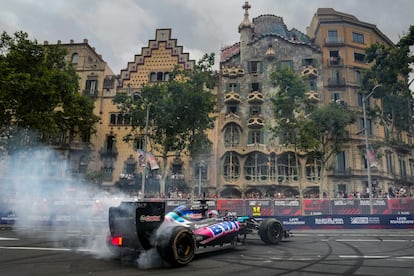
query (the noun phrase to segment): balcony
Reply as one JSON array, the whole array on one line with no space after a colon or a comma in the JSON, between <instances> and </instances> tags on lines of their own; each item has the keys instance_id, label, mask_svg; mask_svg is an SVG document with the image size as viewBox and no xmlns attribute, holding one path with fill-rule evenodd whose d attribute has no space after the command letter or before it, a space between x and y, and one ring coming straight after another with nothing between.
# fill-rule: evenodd
<instances>
[{"instance_id":1,"label":"balcony","mask_svg":"<svg viewBox=\"0 0 414 276\"><path fill-rule=\"evenodd\" d=\"M239 66L240 67L234 67L226 68L222 69L222 76L225 77L235 78L236 77L240 77L244 76L245 73L243 68Z\"/></svg>"},{"instance_id":2,"label":"balcony","mask_svg":"<svg viewBox=\"0 0 414 276\"><path fill-rule=\"evenodd\" d=\"M301 72L301 74L302 78L313 79L317 78L318 76L318 70L314 67L310 65L306 65Z\"/></svg>"},{"instance_id":3,"label":"balcony","mask_svg":"<svg viewBox=\"0 0 414 276\"><path fill-rule=\"evenodd\" d=\"M263 128L264 126L264 120L262 116L256 115L252 115L248 120L247 124L249 128L256 129Z\"/></svg>"},{"instance_id":4,"label":"balcony","mask_svg":"<svg viewBox=\"0 0 414 276\"><path fill-rule=\"evenodd\" d=\"M327 63L329 67L342 66L343 64L342 59L339 57L331 56L333 57L328 58Z\"/></svg>"},{"instance_id":5,"label":"balcony","mask_svg":"<svg viewBox=\"0 0 414 276\"><path fill-rule=\"evenodd\" d=\"M346 85L345 78L329 78L328 81L328 87L342 87Z\"/></svg>"},{"instance_id":6,"label":"balcony","mask_svg":"<svg viewBox=\"0 0 414 276\"><path fill-rule=\"evenodd\" d=\"M226 114L224 118L224 120L226 124L229 123L235 123L239 125L240 125L241 121L240 115L237 113L229 112L231 113Z\"/></svg>"},{"instance_id":7,"label":"balcony","mask_svg":"<svg viewBox=\"0 0 414 276\"><path fill-rule=\"evenodd\" d=\"M248 96L248 100L247 98L248 103L253 104L262 104L264 101L264 97L263 93L262 93L258 91L252 91Z\"/></svg>"},{"instance_id":8,"label":"balcony","mask_svg":"<svg viewBox=\"0 0 414 276\"><path fill-rule=\"evenodd\" d=\"M233 91L229 93L224 96L224 103L229 104L239 104L241 102L240 95Z\"/></svg>"},{"instance_id":9,"label":"balcony","mask_svg":"<svg viewBox=\"0 0 414 276\"><path fill-rule=\"evenodd\" d=\"M320 97L319 93L318 93L315 91L311 90L305 93L306 96L311 102L316 103L320 101Z\"/></svg>"},{"instance_id":10,"label":"balcony","mask_svg":"<svg viewBox=\"0 0 414 276\"><path fill-rule=\"evenodd\" d=\"M99 152L101 158L109 158L116 159L118 154L117 150L116 149L116 148L109 149L105 148L101 148L101 150Z\"/></svg>"},{"instance_id":11,"label":"balcony","mask_svg":"<svg viewBox=\"0 0 414 276\"><path fill-rule=\"evenodd\" d=\"M342 37L326 37L325 42L325 46L341 46L345 45L344 38Z\"/></svg>"},{"instance_id":12,"label":"balcony","mask_svg":"<svg viewBox=\"0 0 414 276\"><path fill-rule=\"evenodd\" d=\"M98 95L98 90L96 89L85 89L82 91L82 95L84 96L88 96L94 98L96 98Z\"/></svg>"}]
</instances>

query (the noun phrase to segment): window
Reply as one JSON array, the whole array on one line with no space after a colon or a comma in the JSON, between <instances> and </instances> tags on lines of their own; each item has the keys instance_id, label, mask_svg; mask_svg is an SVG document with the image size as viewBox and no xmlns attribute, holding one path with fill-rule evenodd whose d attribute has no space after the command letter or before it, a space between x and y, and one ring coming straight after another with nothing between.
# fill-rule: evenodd
<instances>
[{"instance_id":1,"label":"window","mask_svg":"<svg viewBox=\"0 0 414 276\"><path fill-rule=\"evenodd\" d=\"M409 161L410 175L413 176L414 176L414 160L410 159Z\"/></svg>"},{"instance_id":2,"label":"window","mask_svg":"<svg viewBox=\"0 0 414 276\"><path fill-rule=\"evenodd\" d=\"M257 82L251 84L251 92L254 91L261 91L260 87L261 87L260 83L255 83Z\"/></svg>"},{"instance_id":3,"label":"window","mask_svg":"<svg viewBox=\"0 0 414 276\"><path fill-rule=\"evenodd\" d=\"M227 105L227 111L226 115L229 114L233 113L234 114L238 115L239 111L238 113L239 108L238 105L229 105L231 104Z\"/></svg>"},{"instance_id":4,"label":"window","mask_svg":"<svg viewBox=\"0 0 414 276\"><path fill-rule=\"evenodd\" d=\"M250 109L250 115L252 116L256 116L261 114L261 106L253 105L255 106L251 106Z\"/></svg>"},{"instance_id":5,"label":"window","mask_svg":"<svg viewBox=\"0 0 414 276\"><path fill-rule=\"evenodd\" d=\"M338 193L343 194L347 194L347 185L345 184L339 184L337 185L338 191Z\"/></svg>"},{"instance_id":6,"label":"window","mask_svg":"<svg viewBox=\"0 0 414 276\"><path fill-rule=\"evenodd\" d=\"M150 82L157 82L168 81L169 79L169 72L151 72L150 75Z\"/></svg>"},{"instance_id":7,"label":"window","mask_svg":"<svg viewBox=\"0 0 414 276\"><path fill-rule=\"evenodd\" d=\"M98 80L94 79L88 79L87 81L86 79L86 84L85 88L86 92L87 93L91 95L95 95L97 88L97 84Z\"/></svg>"},{"instance_id":8,"label":"window","mask_svg":"<svg viewBox=\"0 0 414 276\"><path fill-rule=\"evenodd\" d=\"M224 157L223 172L223 176L225 180L230 182L235 181L239 178L240 171L240 167L239 160L235 153L233 152L227 152L225 158Z\"/></svg>"},{"instance_id":9,"label":"window","mask_svg":"<svg viewBox=\"0 0 414 276\"><path fill-rule=\"evenodd\" d=\"M339 42L338 35L338 34L337 30L328 30L327 38L327 42L330 43L332 43Z\"/></svg>"},{"instance_id":10,"label":"window","mask_svg":"<svg viewBox=\"0 0 414 276\"><path fill-rule=\"evenodd\" d=\"M358 106L363 107L363 101L365 96L366 95L362 93L358 93ZM366 107L369 107L370 105L370 98L369 98L365 100Z\"/></svg>"},{"instance_id":11,"label":"window","mask_svg":"<svg viewBox=\"0 0 414 276\"><path fill-rule=\"evenodd\" d=\"M141 136L140 137L136 137L134 140L134 148L137 149L142 149L142 150L144 149L145 137Z\"/></svg>"},{"instance_id":12,"label":"window","mask_svg":"<svg viewBox=\"0 0 414 276\"><path fill-rule=\"evenodd\" d=\"M118 125L122 125L123 123L123 114L119 113L117 116L117 120L116 124Z\"/></svg>"},{"instance_id":13,"label":"window","mask_svg":"<svg viewBox=\"0 0 414 276\"><path fill-rule=\"evenodd\" d=\"M360 33L354 32L352 34L352 41L355 42L359 43L364 44L364 35Z\"/></svg>"},{"instance_id":14,"label":"window","mask_svg":"<svg viewBox=\"0 0 414 276\"><path fill-rule=\"evenodd\" d=\"M392 174L394 173L394 169L392 153L388 152L387 152L385 156L386 158L387 167L387 171Z\"/></svg>"},{"instance_id":15,"label":"window","mask_svg":"<svg viewBox=\"0 0 414 276\"><path fill-rule=\"evenodd\" d=\"M157 76L155 72L151 72L150 75L150 82L155 82L157 77Z\"/></svg>"},{"instance_id":16,"label":"window","mask_svg":"<svg viewBox=\"0 0 414 276\"><path fill-rule=\"evenodd\" d=\"M224 144L226 148L231 147L237 147L239 144L240 139L239 134L239 127L235 124L231 124L226 127L224 135Z\"/></svg>"},{"instance_id":17,"label":"window","mask_svg":"<svg viewBox=\"0 0 414 276\"><path fill-rule=\"evenodd\" d=\"M261 153L253 153L247 157L244 167L244 171L245 179L248 180L266 180L268 176L268 161L267 156Z\"/></svg>"},{"instance_id":18,"label":"window","mask_svg":"<svg viewBox=\"0 0 414 276\"><path fill-rule=\"evenodd\" d=\"M334 102L340 101L341 99L341 92L332 92L331 95L331 100Z\"/></svg>"},{"instance_id":19,"label":"window","mask_svg":"<svg viewBox=\"0 0 414 276\"><path fill-rule=\"evenodd\" d=\"M129 175L134 175L136 170L136 167L137 163L132 160L127 160L130 162L126 162L125 165L125 173Z\"/></svg>"},{"instance_id":20,"label":"window","mask_svg":"<svg viewBox=\"0 0 414 276\"><path fill-rule=\"evenodd\" d=\"M104 79L103 88L106 89L110 89L114 88L114 86L115 78L106 78Z\"/></svg>"},{"instance_id":21,"label":"window","mask_svg":"<svg viewBox=\"0 0 414 276\"><path fill-rule=\"evenodd\" d=\"M320 181L321 169L321 162L319 161L315 158L309 158L306 163L306 176L309 181Z\"/></svg>"},{"instance_id":22,"label":"window","mask_svg":"<svg viewBox=\"0 0 414 276\"><path fill-rule=\"evenodd\" d=\"M261 144L263 143L262 138L262 134L260 130L249 131L248 142L248 144Z\"/></svg>"},{"instance_id":23,"label":"window","mask_svg":"<svg viewBox=\"0 0 414 276\"><path fill-rule=\"evenodd\" d=\"M286 69L294 70L293 69L293 62L292 60L289 60L285 61L280 61L280 66L279 66L281 70Z\"/></svg>"},{"instance_id":24,"label":"window","mask_svg":"<svg viewBox=\"0 0 414 276\"><path fill-rule=\"evenodd\" d=\"M309 84L309 89L313 91L317 91L317 82L315 80L311 80L307 83Z\"/></svg>"},{"instance_id":25,"label":"window","mask_svg":"<svg viewBox=\"0 0 414 276\"><path fill-rule=\"evenodd\" d=\"M71 63L74 63L72 64L78 63L79 56L78 53L73 53L71 59Z\"/></svg>"},{"instance_id":26,"label":"window","mask_svg":"<svg viewBox=\"0 0 414 276\"><path fill-rule=\"evenodd\" d=\"M108 137L107 135L106 146L106 151L109 152L113 152L114 148L115 138L113 135L109 135Z\"/></svg>"},{"instance_id":27,"label":"window","mask_svg":"<svg viewBox=\"0 0 414 276\"><path fill-rule=\"evenodd\" d=\"M365 119L361 118L359 120L360 129L364 131L366 130L367 135L372 135L372 123L371 119L367 118L367 126L365 129L364 120Z\"/></svg>"},{"instance_id":28,"label":"window","mask_svg":"<svg viewBox=\"0 0 414 276\"><path fill-rule=\"evenodd\" d=\"M114 168L111 166L104 166L102 169L102 173L103 173L102 177L104 181L112 181L112 177Z\"/></svg>"},{"instance_id":29,"label":"window","mask_svg":"<svg viewBox=\"0 0 414 276\"><path fill-rule=\"evenodd\" d=\"M250 61L249 64L249 73L251 73L256 74L261 72L261 65L260 61Z\"/></svg>"},{"instance_id":30,"label":"window","mask_svg":"<svg viewBox=\"0 0 414 276\"><path fill-rule=\"evenodd\" d=\"M339 152L336 157L337 165L337 172L344 173L346 170L346 159L345 152L343 151L341 152Z\"/></svg>"},{"instance_id":31,"label":"window","mask_svg":"<svg viewBox=\"0 0 414 276\"><path fill-rule=\"evenodd\" d=\"M161 72L157 72L157 81L163 81L163 75L165 75Z\"/></svg>"},{"instance_id":32,"label":"window","mask_svg":"<svg viewBox=\"0 0 414 276\"><path fill-rule=\"evenodd\" d=\"M361 71L357 70L355 72L355 82L357 83L361 83L361 78L362 74L361 76Z\"/></svg>"},{"instance_id":33,"label":"window","mask_svg":"<svg viewBox=\"0 0 414 276\"><path fill-rule=\"evenodd\" d=\"M115 125L116 123L116 114L110 114L110 123L111 125Z\"/></svg>"},{"instance_id":34,"label":"window","mask_svg":"<svg viewBox=\"0 0 414 276\"><path fill-rule=\"evenodd\" d=\"M358 63L365 63L365 55L360 53L354 53L354 61Z\"/></svg>"},{"instance_id":35,"label":"window","mask_svg":"<svg viewBox=\"0 0 414 276\"><path fill-rule=\"evenodd\" d=\"M399 160L400 170L400 174L402 177L406 177L407 176L406 167L406 161L404 159L400 158Z\"/></svg>"},{"instance_id":36,"label":"window","mask_svg":"<svg viewBox=\"0 0 414 276\"><path fill-rule=\"evenodd\" d=\"M337 50L333 50L329 51L329 64L332 65L340 65L341 63L341 59L339 53L339 51Z\"/></svg>"},{"instance_id":37,"label":"window","mask_svg":"<svg viewBox=\"0 0 414 276\"><path fill-rule=\"evenodd\" d=\"M316 66L316 62L315 59L309 58L304 58L306 59L302 59L302 66L314 66L314 67Z\"/></svg>"},{"instance_id":38,"label":"window","mask_svg":"<svg viewBox=\"0 0 414 276\"><path fill-rule=\"evenodd\" d=\"M236 92L240 92L240 84L238 83L229 83L228 86L227 92L233 91Z\"/></svg>"}]
</instances>

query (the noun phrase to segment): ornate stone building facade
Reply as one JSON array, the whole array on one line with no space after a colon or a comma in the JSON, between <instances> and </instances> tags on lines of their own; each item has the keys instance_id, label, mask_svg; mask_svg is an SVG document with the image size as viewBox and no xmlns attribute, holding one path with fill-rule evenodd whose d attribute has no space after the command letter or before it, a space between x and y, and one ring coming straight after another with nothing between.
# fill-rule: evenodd
<instances>
[{"instance_id":1,"label":"ornate stone building facade","mask_svg":"<svg viewBox=\"0 0 414 276\"><path fill-rule=\"evenodd\" d=\"M328 173L327 181L329 195L334 196L358 193L365 194L368 188L367 171L367 162L365 156L364 130L367 131L369 143L374 145L376 161L371 166L373 190L377 196L384 196L388 193L392 195L402 187L411 187L414 183L414 164L412 150L412 134L401 130L396 137L390 137L386 126L368 116L367 125L364 125L363 110L363 102L364 96L373 91L361 91L360 81L364 70L371 66L364 61L366 48L375 43L388 46L394 45L375 25L358 20L355 16L337 11L330 8L322 8L317 10L313 17L310 25L307 29L307 33L322 50L323 86L324 104L333 101L340 102L349 108L357 112L358 116L357 122L349 128L349 142L344 146L343 151L336 156ZM365 100L367 108L382 104L373 96ZM397 143L390 143L393 139Z\"/></svg>"},{"instance_id":2,"label":"ornate stone building facade","mask_svg":"<svg viewBox=\"0 0 414 276\"><path fill-rule=\"evenodd\" d=\"M249 6L247 2L243 7L245 11L244 18L238 28L240 35L240 41L221 50L219 99L220 113L218 124L219 132L217 142L219 161L217 192L223 197L298 196L301 191L318 184L318 168L297 157L293 149L287 148L279 143L270 130L273 124L273 108L270 99L279 89L273 85L270 78L270 74L279 68L289 67L295 72L302 75L308 89L307 95L318 101L321 95L323 82L321 58L321 50L315 46L307 35L295 29L288 29L282 18L274 15L262 15L250 21L249 16Z\"/></svg>"}]
</instances>

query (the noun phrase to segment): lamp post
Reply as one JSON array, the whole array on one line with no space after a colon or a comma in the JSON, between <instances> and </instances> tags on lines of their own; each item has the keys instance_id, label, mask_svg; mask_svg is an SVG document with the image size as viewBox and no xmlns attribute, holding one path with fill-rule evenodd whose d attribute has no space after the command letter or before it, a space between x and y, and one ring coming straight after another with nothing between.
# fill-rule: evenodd
<instances>
[{"instance_id":1,"label":"lamp post","mask_svg":"<svg viewBox=\"0 0 414 276\"><path fill-rule=\"evenodd\" d=\"M137 93L134 93L134 97L139 97L142 101L146 109L146 117L144 135L144 142L143 146L144 156L144 164L142 174L141 190L142 200L144 200L145 190L146 171L147 167L147 148L148 132L149 114L150 108L150 104L146 103L143 98L141 94Z\"/></svg>"},{"instance_id":2,"label":"lamp post","mask_svg":"<svg viewBox=\"0 0 414 276\"><path fill-rule=\"evenodd\" d=\"M201 194L202 174L202 168L206 167L205 166L205 164L204 160L201 160L199 164L199 174L198 189L198 195L200 198Z\"/></svg>"},{"instance_id":3,"label":"lamp post","mask_svg":"<svg viewBox=\"0 0 414 276\"><path fill-rule=\"evenodd\" d=\"M376 88L382 86L378 84L374 86L369 94L363 97L362 102L363 112L364 130L366 154L367 169L368 183L369 201L370 213L372 216L373 212L372 189L371 170L371 166L369 158L369 148L368 137L367 126L366 105L366 101L371 97L374 92Z\"/></svg>"}]
</instances>

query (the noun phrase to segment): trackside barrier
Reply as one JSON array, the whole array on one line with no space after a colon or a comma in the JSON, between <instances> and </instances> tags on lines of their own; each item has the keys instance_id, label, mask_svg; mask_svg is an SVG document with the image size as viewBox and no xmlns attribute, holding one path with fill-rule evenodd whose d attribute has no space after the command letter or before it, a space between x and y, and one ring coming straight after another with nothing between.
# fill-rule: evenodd
<instances>
[{"instance_id":1,"label":"trackside barrier","mask_svg":"<svg viewBox=\"0 0 414 276\"><path fill-rule=\"evenodd\" d=\"M352 226L352 228L365 227L381 228L385 225L392 228L399 227L412 227L412 217L414 214L414 198L395 198L391 199L379 198L374 198L372 203L373 207L373 214L370 216L370 204L369 199L365 198L359 199L306 199L302 200L296 199L212 199L205 201L210 209L216 209L222 214L230 212L235 215L253 215L253 206L260 206L260 217L277 217L283 218L287 225L294 227L337 227ZM67 213L64 208L59 208L59 202L52 202L48 208L40 208L32 209L28 208L31 214L26 214L25 218L20 217L20 219L27 219L46 224L65 223L81 221L78 217L76 210L81 205L77 204L73 212ZM0 224L5 225L5 224L12 225L19 219L18 215L13 212L12 206L0 205ZM190 202L185 199L166 199L166 212L170 211L180 205L184 205ZM88 207L92 214L98 213L92 216L94 221L98 215L99 220L106 220L106 217L101 217L104 212L96 211L92 211L94 206L93 202L82 202L82 206ZM158 201L163 199L157 199L153 198L148 200ZM41 212L45 209L44 213Z\"/></svg>"},{"instance_id":2,"label":"trackside barrier","mask_svg":"<svg viewBox=\"0 0 414 276\"><path fill-rule=\"evenodd\" d=\"M316 216L276 216L277 219L281 221L285 229L296 229L300 230L321 229L395 229L414 229L414 215L318 215Z\"/></svg>"}]
</instances>

